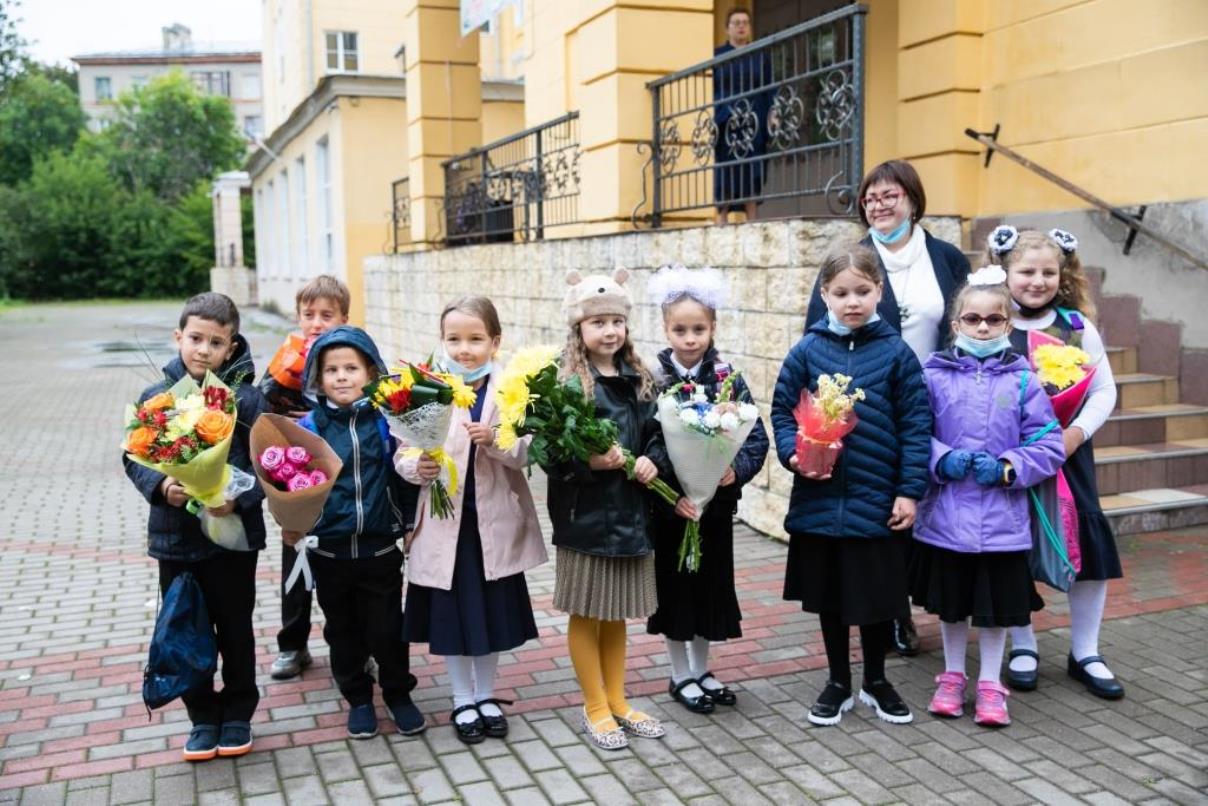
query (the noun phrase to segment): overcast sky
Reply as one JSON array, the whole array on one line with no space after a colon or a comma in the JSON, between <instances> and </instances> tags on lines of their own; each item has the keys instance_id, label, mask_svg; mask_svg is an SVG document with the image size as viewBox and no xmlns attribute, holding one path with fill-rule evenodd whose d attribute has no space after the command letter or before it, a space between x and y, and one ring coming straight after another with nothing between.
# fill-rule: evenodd
<instances>
[{"instance_id":1,"label":"overcast sky","mask_svg":"<svg viewBox=\"0 0 1208 806\"><path fill-rule=\"evenodd\" d=\"M15 14L24 20L18 23L18 31L23 38L32 42L29 51L36 60L51 63L68 63L72 56L84 53L159 46L162 42L161 27L177 22L192 28L194 42L211 41L260 43L260 0L22 0Z\"/></svg>"}]
</instances>

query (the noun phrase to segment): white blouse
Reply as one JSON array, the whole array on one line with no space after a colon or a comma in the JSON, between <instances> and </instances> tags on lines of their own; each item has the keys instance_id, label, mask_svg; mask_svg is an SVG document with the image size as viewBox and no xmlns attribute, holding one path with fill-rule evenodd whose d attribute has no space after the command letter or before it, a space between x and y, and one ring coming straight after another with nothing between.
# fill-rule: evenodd
<instances>
[{"instance_id":1,"label":"white blouse","mask_svg":"<svg viewBox=\"0 0 1208 806\"><path fill-rule=\"evenodd\" d=\"M942 345L936 343L938 327L945 316L945 301L926 244L926 235L922 227L916 225L907 244L897 252L892 252L874 239L873 243L886 270L890 284L899 307L902 337L916 355L921 363Z\"/></svg>"}]
</instances>

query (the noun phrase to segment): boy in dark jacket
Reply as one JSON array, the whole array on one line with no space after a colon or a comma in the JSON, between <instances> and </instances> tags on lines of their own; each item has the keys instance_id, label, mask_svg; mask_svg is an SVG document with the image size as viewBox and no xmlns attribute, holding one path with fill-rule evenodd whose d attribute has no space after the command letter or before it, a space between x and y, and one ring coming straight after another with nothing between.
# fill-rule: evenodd
<instances>
[{"instance_id":1,"label":"boy in dark jacket","mask_svg":"<svg viewBox=\"0 0 1208 806\"><path fill-rule=\"evenodd\" d=\"M290 334L277 352L258 385L273 413L298 418L305 416L312 409L313 400L304 395L301 383L301 375L309 346L322 334L335 327L347 323L350 306L350 291L343 282L331 275L320 275L311 279L297 291L295 307L299 332ZM270 668L271 677L278 680L294 678L313 662L307 646L311 630L312 592L302 585L296 585L288 590L281 588L281 628L277 636L279 655ZM292 547L283 544L281 580L291 577L297 553Z\"/></svg>"},{"instance_id":2,"label":"boy in dark jacket","mask_svg":"<svg viewBox=\"0 0 1208 806\"><path fill-rule=\"evenodd\" d=\"M222 507L208 510L214 517L239 513L251 551L229 551L210 541L202 532L200 519L184 509L189 497L178 481L123 457L126 474L150 504L148 527L148 554L158 561L161 592L165 592L180 573L191 572L200 585L222 659L223 690L215 692L212 679L182 696L193 726L182 755L189 761L203 761L216 757L248 754L252 746L250 721L260 698L255 680L255 643L252 620L255 598L255 573L259 550L266 544L261 505L263 493L258 485ZM236 392L237 420L227 463L251 473L249 430L254 421L267 407L262 395L252 384L240 382L253 377L254 369L247 341L239 334L239 313L233 302L223 294L205 292L186 301L175 335L180 354L163 368L164 380L146 389L139 398L140 403L170 388L187 373L200 383L209 369Z\"/></svg>"},{"instance_id":3,"label":"boy in dark jacket","mask_svg":"<svg viewBox=\"0 0 1208 806\"><path fill-rule=\"evenodd\" d=\"M350 707L347 728L350 738L369 739L378 733L373 697L373 679L364 669L370 654L377 663L384 701L399 731L407 736L421 733L426 727L423 717L409 696L417 681L409 671L409 646L402 639L402 553L397 543L411 526L418 490L398 477L393 464L395 445L383 417L364 395L363 387L387 369L372 339L361 329L342 325L323 334L310 347L303 374L304 388L315 393L319 404L299 422L326 440L344 464L317 524L308 532L317 539L307 548L314 575L318 600L326 619L324 636L329 645L333 676ZM283 539L292 546L304 535L283 530Z\"/></svg>"}]
</instances>

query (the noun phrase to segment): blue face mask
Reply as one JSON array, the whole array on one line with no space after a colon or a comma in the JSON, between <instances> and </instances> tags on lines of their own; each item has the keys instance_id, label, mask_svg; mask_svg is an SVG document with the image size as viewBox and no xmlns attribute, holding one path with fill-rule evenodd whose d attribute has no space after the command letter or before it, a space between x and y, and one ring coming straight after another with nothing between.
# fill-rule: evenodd
<instances>
[{"instance_id":1,"label":"blue face mask","mask_svg":"<svg viewBox=\"0 0 1208 806\"><path fill-rule=\"evenodd\" d=\"M846 336L852 334L853 328L849 327L840 321L828 307L827 314L827 326L830 331L840 336ZM879 321L881 317L878 312L874 311L873 315L863 324L867 325Z\"/></svg>"},{"instance_id":2,"label":"blue face mask","mask_svg":"<svg viewBox=\"0 0 1208 806\"><path fill-rule=\"evenodd\" d=\"M872 227L869 228L869 235L876 241L885 245L896 243L900 240L910 231L911 225L910 219L906 217L898 227L888 233L884 234Z\"/></svg>"},{"instance_id":3,"label":"blue face mask","mask_svg":"<svg viewBox=\"0 0 1208 806\"><path fill-rule=\"evenodd\" d=\"M1007 334L991 339L982 340L971 337L959 332L954 339L954 346L974 357L981 359L1003 352L1011 347L1010 340Z\"/></svg>"},{"instance_id":4,"label":"blue face mask","mask_svg":"<svg viewBox=\"0 0 1208 806\"><path fill-rule=\"evenodd\" d=\"M489 360L479 367L472 369L467 369L453 359L446 352L440 361L447 371L460 376L467 383L472 383L490 374L492 370L493 362Z\"/></svg>"}]
</instances>

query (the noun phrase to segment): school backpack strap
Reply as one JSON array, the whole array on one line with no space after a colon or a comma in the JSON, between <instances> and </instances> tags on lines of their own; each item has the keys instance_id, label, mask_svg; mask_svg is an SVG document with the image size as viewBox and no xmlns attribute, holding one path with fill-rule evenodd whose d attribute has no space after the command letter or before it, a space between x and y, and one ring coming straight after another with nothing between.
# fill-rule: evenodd
<instances>
[{"instance_id":1,"label":"school backpack strap","mask_svg":"<svg viewBox=\"0 0 1208 806\"><path fill-rule=\"evenodd\" d=\"M1045 426L1026 440L1024 446L1031 445L1045 436L1058 426L1058 420L1055 418L1048 422ZM1021 375L1021 381L1019 397L1019 403L1022 410L1026 397L1026 392L1030 373L1026 368Z\"/></svg>"},{"instance_id":2,"label":"school backpack strap","mask_svg":"<svg viewBox=\"0 0 1208 806\"><path fill-rule=\"evenodd\" d=\"M1086 325L1085 320L1079 310L1060 307L1055 308L1058 315L1072 331L1083 331Z\"/></svg>"}]
</instances>

